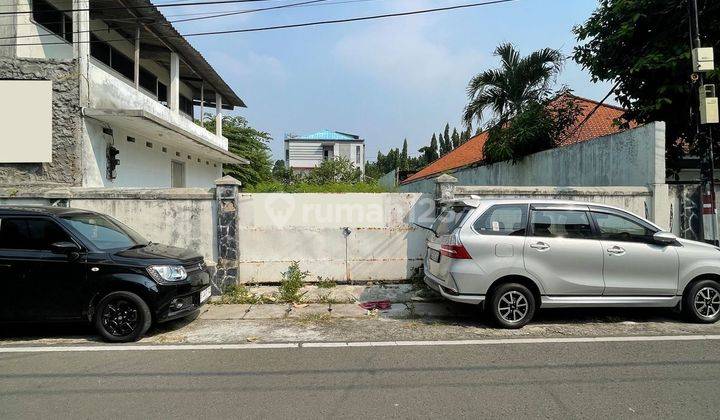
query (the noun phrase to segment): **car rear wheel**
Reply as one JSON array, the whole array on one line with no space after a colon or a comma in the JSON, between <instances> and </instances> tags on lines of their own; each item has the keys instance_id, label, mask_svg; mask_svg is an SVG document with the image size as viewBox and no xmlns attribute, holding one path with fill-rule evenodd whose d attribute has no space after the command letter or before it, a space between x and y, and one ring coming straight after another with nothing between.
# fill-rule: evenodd
<instances>
[{"instance_id":1,"label":"car rear wheel","mask_svg":"<svg viewBox=\"0 0 720 420\"><path fill-rule=\"evenodd\" d=\"M106 341L113 342L133 342L139 340L146 333L150 326L151 322L151 314L147 304L137 295L133 293L124 291L118 291L109 294L99 301L95 311L95 326L99 333Z\"/></svg>"},{"instance_id":2,"label":"car rear wheel","mask_svg":"<svg viewBox=\"0 0 720 420\"><path fill-rule=\"evenodd\" d=\"M508 283L498 287L491 296L489 312L496 324L501 327L511 329L520 328L527 324L534 316L535 308L535 298L531 291L526 287L520 284L514 283Z\"/></svg>"},{"instance_id":3,"label":"car rear wheel","mask_svg":"<svg viewBox=\"0 0 720 420\"><path fill-rule=\"evenodd\" d=\"M686 292L683 298L683 307L685 314L690 321L702 323L712 323L717 322L720 317L720 283L713 280L701 280L690 287Z\"/></svg>"}]
</instances>

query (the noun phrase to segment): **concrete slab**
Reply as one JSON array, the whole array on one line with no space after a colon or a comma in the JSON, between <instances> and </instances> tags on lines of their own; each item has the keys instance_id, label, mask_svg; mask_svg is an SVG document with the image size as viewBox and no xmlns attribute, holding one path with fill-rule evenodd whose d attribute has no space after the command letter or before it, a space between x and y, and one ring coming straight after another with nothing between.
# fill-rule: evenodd
<instances>
[{"instance_id":1,"label":"concrete slab","mask_svg":"<svg viewBox=\"0 0 720 420\"><path fill-rule=\"evenodd\" d=\"M208 305L206 311L200 315L199 319L218 320L244 319L251 309L252 305L238 304L228 304L224 305Z\"/></svg>"},{"instance_id":2,"label":"concrete slab","mask_svg":"<svg viewBox=\"0 0 720 420\"><path fill-rule=\"evenodd\" d=\"M260 305L255 305L250 308L250 310L244 319L279 319L287 317L290 310L288 309L289 305L285 304L262 304Z\"/></svg>"},{"instance_id":3,"label":"concrete slab","mask_svg":"<svg viewBox=\"0 0 720 420\"><path fill-rule=\"evenodd\" d=\"M288 314L288 318L308 318L324 316L330 316L331 312L327 309L332 305L324 304L306 304L304 305L300 305L292 306L292 310Z\"/></svg>"},{"instance_id":4,"label":"concrete slab","mask_svg":"<svg viewBox=\"0 0 720 420\"><path fill-rule=\"evenodd\" d=\"M332 307L331 316L335 318L359 318L368 317L372 315L370 312L362 308L356 304L333 304Z\"/></svg>"}]
</instances>

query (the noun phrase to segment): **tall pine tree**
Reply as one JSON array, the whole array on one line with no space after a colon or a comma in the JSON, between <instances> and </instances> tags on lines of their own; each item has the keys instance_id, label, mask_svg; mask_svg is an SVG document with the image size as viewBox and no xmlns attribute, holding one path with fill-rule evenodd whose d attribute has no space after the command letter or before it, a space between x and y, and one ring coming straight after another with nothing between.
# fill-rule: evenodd
<instances>
[{"instance_id":1,"label":"tall pine tree","mask_svg":"<svg viewBox=\"0 0 720 420\"><path fill-rule=\"evenodd\" d=\"M452 137L451 136L452 147L453 149L457 148L460 144L460 136L456 128L453 128Z\"/></svg>"},{"instance_id":2,"label":"tall pine tree","mask_svg":"<svg viewBox=\"0 0 720 420\"><path fill-rule=\"evenodd\" d=\"M444 137L446 144L447 153L451 152L453 147L450 136L450 130L449 123L446 123L446 125L444 129Z\"/></svg>"},{"instance_id":3,"label":"tall pine tree","mask_svg":"<svg viewBox=\"0 0 720 420\"><path fill-rule=\"evenodd\" d=\"M409 169L408 160L408 148L407 139L405 138L403 142L402 151L400 157L399 170L404 171Z\"/></svg>"}]
</instances>

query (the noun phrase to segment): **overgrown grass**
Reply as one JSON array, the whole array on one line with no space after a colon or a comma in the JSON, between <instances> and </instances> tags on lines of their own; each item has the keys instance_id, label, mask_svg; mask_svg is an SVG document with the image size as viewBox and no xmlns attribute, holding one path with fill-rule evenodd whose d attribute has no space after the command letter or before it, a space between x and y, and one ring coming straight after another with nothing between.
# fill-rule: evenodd
<instances>
[{"instance_id":1,"label":"overgrown grass","mask_svg":"<svg viewBox=\"0 0 720 420\"><path fill-rule=\"evenodd\" d=\"M277 297L279 301L284 302L296 303L301 301L303 296L306 293L300 293L300 289L303 287L305 278L309 276L310 272L300 270L298 261L293 261L288 268L288 270L282 273L282 277L278 291Z\"/></svg>"},{"instance_id":2,"label":"overgrown grass","mask_svg":"<svg viewBox=\"0 0 720 420\"><path fill-rule=\"evenodd\" d=\"M274 299L262 295L253 293L244 285L230 285L226 287L217 303L220 304L255 304L274 303Z\"/></svg>"},{"instance_id":3,"label":"overgrown grass","mask_svg":"<svg viewBox=\"0 0 720 420\"><path fill-rule=\"evenodd\" d=\"M339 183L313 184L305 182L301 182L286 184L276 181L265 181L248 187L244 191L254 193L285 192L288 193L346 193L350 192L361 193L373 193L390 192L392 191L375 183L364 182L356 183Z\"/></svg>"},{"instance_id":4,"label":"overgrown grass","mask_svg":"<svg viewBox=\"0 0 720 420\"><path fill-rule=\"evenodd\" d=\"M318 281L314 284L319 288L332 288L337 286L337 284L334 280L323 278L319 276L318 277Z\"/></svg>"}]
</instances>

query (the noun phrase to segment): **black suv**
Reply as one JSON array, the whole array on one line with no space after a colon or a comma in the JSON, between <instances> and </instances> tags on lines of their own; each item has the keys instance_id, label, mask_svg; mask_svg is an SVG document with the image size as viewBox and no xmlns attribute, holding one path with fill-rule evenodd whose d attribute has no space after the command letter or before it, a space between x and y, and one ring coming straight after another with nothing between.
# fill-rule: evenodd
<instances>
[{"instance_id":1,"label":"black suv","mask_svg":"<svg viewBox=\"0 0 720 420\"><path fill-rule=\"evenodd\" d=\"M85 210L60 207L0 207L0 279L2 286L0 297L0 322L12 323L62 321L88 321L93 323L101 336L108 341L117 342L135 341L141 338L153 322L161 322L196 314L210 296L210 276L202 257L193 251L148 242L131 229L109 216Z\"/></svg>"}]
</instances>

